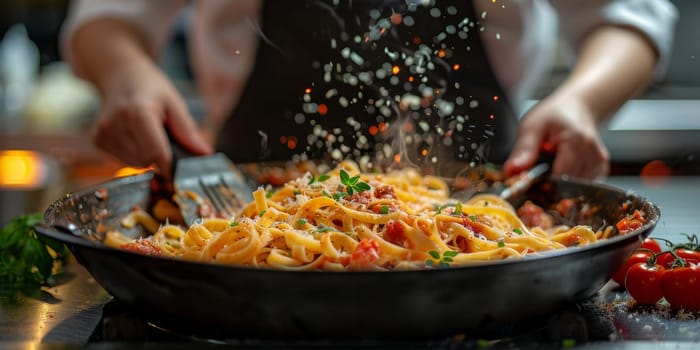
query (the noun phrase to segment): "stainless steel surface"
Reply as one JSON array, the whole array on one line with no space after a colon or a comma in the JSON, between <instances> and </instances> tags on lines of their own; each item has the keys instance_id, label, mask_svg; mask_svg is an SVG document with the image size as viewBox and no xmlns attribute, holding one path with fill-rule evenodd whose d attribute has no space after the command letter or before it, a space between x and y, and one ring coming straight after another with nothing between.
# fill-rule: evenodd
<instances>
[{"instance_id":1,"label":"stainless steel surface","mask_svg":"<svg viewBox=\"0 0 700 350\"><path fill-rule=\"evenodd\" d=\"M23 291L19 288L0 285L0 348L4 348L3 342L53 342L86 343L102 315L102 307L111 297L104 289L100 287L83 267L74 260L70 259L65 270L65 276L59 280L59 286L37 290Z\"/></svg>"},{"instance_id":2,"label":"stainless steel surface","mask_svg":"<svg viewBox=\"0 0 700 350\"><path fill-rule=\"evenodd\" d=\"M20 348L33 349L47 343L54 343L59 348L74 344L84 344L102 316L102 305L111 298L102 288L98 286L81 265L74 261L69 261L66 271L73 276L68 282L47 290L54 298L10 297L14 294L4 286L0 287L0 348ZM605 182L637 192L655 202L661 207L662 216L660 221L652 235L675 239L678 232L698 232L698 221L700 210L696 204L700 194L700 177L672 177L663 182L645 184L639 177L612 177ZM586 349L697 349L700 323L696 320L678 321L664 326L695 332L695 336L682 339L668 339L664 338L669 329L656 330L654 327L659 325L659 316L654 316L628 313L619 315L622 325L636 326L640 331L646 329L646 338L638 333L629 335L625 342L598 342L582 345ZM519 348L541 349L541 344L528 345L522 343ZM142 347L146 344L122 344L121 347L137 348ZM118 348L121 344L112 344Z\"/></svg>"}]
</instances>

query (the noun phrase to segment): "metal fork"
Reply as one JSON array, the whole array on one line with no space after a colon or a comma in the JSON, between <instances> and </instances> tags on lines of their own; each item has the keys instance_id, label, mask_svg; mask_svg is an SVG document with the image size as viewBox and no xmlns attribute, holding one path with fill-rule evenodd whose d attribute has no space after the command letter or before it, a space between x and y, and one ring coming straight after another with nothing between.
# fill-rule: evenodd
<instances>
[{"instance_id":1,"label":"metal fork","mask_svg":"<svg viewBox=\"0 0 700 350\"><path fill-rule=\"evenodd\" d=\"M252 189L242 174L225 155L218 153L213 155L179 158L175 167L174 179L175 199L178 204L185 223L188 225L203 216L232 217L242 208L244 204L252 199ZM210 205L214 212L207 214L202 205Z\"/></svg>"},{"instance_id":2,"label":"metal fork","mask_svg":"<svg viewBox=\"0 0 700 350\"><path fill-rule=\"evenodd\" d=\"M233 180L227 178L228 176L224 174L218 174L218 176L214 175L210 176L204 176L200 178L199 183L202 188L206 198L210 201L217 215L217 216L232 217L236 214L237 211L243 207L244 203L240 198L236 196L235 191L229 183L233 182Z\"/></svg>"}]
</instances>

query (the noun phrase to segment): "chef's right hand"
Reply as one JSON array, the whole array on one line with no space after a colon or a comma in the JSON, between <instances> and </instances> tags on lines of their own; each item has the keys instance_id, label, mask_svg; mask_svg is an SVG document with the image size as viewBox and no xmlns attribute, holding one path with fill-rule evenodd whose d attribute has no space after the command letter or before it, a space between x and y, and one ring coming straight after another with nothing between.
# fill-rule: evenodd
<instances>
[{"instance_id":1,"label":"chef's right hand","mask_svg":"<svg viewBox=\"0 0 700 350\"><path fill-rule=\"evenodd\" d=\"M174 86L155 64L143 61L119 68L120 72L113 72L102 87L102 105L99 117L94 129L93 142L99 148L113 155L127 164L140 167L155 166L155 170L167 179L171 177L170 173L172 156L166 129L176 143L193 154L198 155L212 153L212 147L199 132L196 124L188 111L183 99Z\"/></svg>"}]
</instances>

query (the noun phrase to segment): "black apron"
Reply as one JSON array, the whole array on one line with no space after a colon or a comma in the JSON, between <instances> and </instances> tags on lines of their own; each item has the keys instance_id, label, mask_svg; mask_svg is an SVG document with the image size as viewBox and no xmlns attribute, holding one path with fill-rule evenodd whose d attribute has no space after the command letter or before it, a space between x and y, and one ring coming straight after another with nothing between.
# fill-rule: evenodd
<instances>
[{"instance_id":1,"label":"black apron","mask_svg":"<svg viewBox=\"0 0 700 350\"><path fill-rule=\"evenodd\" d=\"M301 1L267 0L263 4L260 42L254 67L238 103L219 135L217 148L237 162L251 162L289 160L301 156L329 161L370 156L378 162L401 162L427 166L454 162L503 162L515 139L516 118L490 66L480 38L480 26L471 1L437 1L437 6L423 6L420 1L370 0Z\"/></svg>"}]
</instances>

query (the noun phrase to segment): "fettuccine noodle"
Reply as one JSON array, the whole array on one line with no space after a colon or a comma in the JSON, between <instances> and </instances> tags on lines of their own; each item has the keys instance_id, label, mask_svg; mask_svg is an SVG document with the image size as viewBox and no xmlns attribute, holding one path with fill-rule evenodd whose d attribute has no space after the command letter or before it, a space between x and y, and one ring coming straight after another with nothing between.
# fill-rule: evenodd
<instances>
[{"instance_id":1,"label":"fettuccine noodle","mask_svg":"<svg viewBox=\"0 0 700 350\"><path fill-rule=\"evenodd\" d=\"M253 193L253 201L233 218L205 218L186 228L170 224L161 225L150 237L138 240L125 239L114 232L107 235L105 244L147 253L170 256L196 261L275 269L298 270L377 270L410 269L465 265L480 261L518 258L529 254L572 246L582 246L595 242L603 233L596 233L588 226L527 227L510 204L495 195L480 194L463 203L450 199L448 185L439 178L421 175L416 170L404 170L382 174L361 174L353 163L345 162L327 174L316 176L309 174L289 182L274 192L260 188Z\"/></svg>"}]
</instances>

